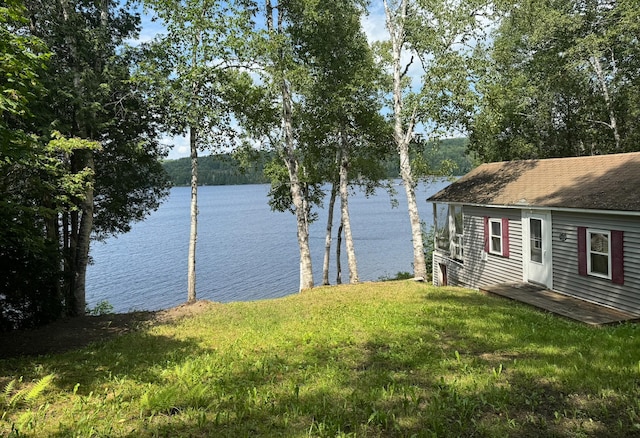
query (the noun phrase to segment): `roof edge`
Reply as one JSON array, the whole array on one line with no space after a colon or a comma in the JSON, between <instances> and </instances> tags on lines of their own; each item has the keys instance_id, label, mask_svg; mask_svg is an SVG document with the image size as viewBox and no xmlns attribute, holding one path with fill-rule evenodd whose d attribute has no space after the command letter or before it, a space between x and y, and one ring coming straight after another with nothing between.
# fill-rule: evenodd
<instances>
[{"instance_id":1,"label":"roof edge","mask_svg":"<svg viewBox=\"0 0 640 438\"><path fill-rule=\"evenodd\" d=\"M445 204L452 204L475 207L482 208L499 208L506 209L529 210L539 210L552 211L576 213L584 213L606 215L614 215L627 216L640 217L640 211L624 210L613 210L591 209L586 209L562 207L531 206L517 205L477 204L460 202L442 201L431 201L429 197L426 201L434 204L438 203Z\"/></svg>"}]
</instances>

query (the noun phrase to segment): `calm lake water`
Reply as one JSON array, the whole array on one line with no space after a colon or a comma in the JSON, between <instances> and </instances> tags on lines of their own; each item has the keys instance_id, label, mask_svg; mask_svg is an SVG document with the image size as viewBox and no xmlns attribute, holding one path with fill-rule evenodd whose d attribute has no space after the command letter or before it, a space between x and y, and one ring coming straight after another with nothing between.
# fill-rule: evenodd
<instances>
[{"instance_id":1,"label":"calm lake water","mask_svg":"<svg viewBox=\"0 0 640 438\"><path fill-rule=\"evenodd\" d=\"M199 213L196 269L198 298L221 302L246 301L285 296L297 292L299 284L299 257L294 216L290 213L272 212L267 202L268 185L242 185L238 186L209 186L199 188ZM90 308L104 299L112 304L115 312L164 309L186 302L190 188L176 187L162 206L143 222L135 224L130 232L108 240L104 243L94 242L91 251L93 262L87 273L87 300ZM412 272L412 250L410 228L403 186L397 186L399 206L393 209L390 195L384 190L368 198L359 191L350 198L352 229L360 279L367 281L393 276L402 271ZM319 219L310 226L310 237L315 283L321 284L327 211L319 210ZM421 185L417 189L421 218L430 226L432 219L432 209L426 198L448 184L445 180ZM334 218L334 234L330 280L335 283L335 248L338 217ZM343 281L348 282L348 269L343 248ZM339 200L336 205L336 217L339 212Z\"/></svg>"}]
</instances>

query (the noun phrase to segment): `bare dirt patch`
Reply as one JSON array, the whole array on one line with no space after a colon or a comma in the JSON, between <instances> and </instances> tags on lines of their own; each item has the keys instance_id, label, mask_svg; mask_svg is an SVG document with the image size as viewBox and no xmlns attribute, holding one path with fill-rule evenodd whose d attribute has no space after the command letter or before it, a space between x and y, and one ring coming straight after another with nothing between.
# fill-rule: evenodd
<instances>
[{"instance_id":1,"label":"bare dirt patch","mask_svg":"<svg viewBox=\"0 0 640 438\"><path fill-rule=\"evenodd\" d=\"M212 301L201 300L191 304L183 304L173 308L159 311L137 312L96 316L85 316L74 318L66 318L36 329L0 333L0 359L24 356L33 356L60 353L71 350L81 348L93 343L109 339L150 325L168 323L187 317L202 313L216 305Z\"/></svg>"}]
</instances>

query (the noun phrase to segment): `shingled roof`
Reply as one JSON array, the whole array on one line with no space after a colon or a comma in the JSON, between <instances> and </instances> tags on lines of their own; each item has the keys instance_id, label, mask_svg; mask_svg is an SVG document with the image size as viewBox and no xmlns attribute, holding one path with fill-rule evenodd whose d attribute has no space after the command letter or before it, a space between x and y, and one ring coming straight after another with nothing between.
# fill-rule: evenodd
<instances>
[{"instance_id":1,"label":"shingled roof","mask_svg":"<svg viewBox=\"0 0 640 438\"><path fill-rule=\"evenodd\" d=\"M489 163L479 166L458 180L429 198L428 201L480 205L492 205L526 207L584 209L595 210L640 211L640 152L607 155Z\"/></svg>"}]
</instances>

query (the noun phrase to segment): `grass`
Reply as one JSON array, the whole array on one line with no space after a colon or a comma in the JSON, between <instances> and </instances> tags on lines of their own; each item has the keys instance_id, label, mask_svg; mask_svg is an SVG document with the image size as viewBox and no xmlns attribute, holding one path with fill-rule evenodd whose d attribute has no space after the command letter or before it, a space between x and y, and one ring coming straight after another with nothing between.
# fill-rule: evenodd
<instances>
[{"instance_id":1,"label":"grass","mask_svg":"<svg viewBox=\"0 0 640 438\"><path fill-rule=\"evenodd\" d=\"M158 325L74 352L50 356L0 361L0 436L103 437L247 437L251 436L322 437L535 437L619 437L640 435L640 327L629 324L596 329L545 314L515 303L456 288L436 288L407 280L317 289L283 299L215 305L206 313L169 324Z\"/></svg>"}]
</instances>

